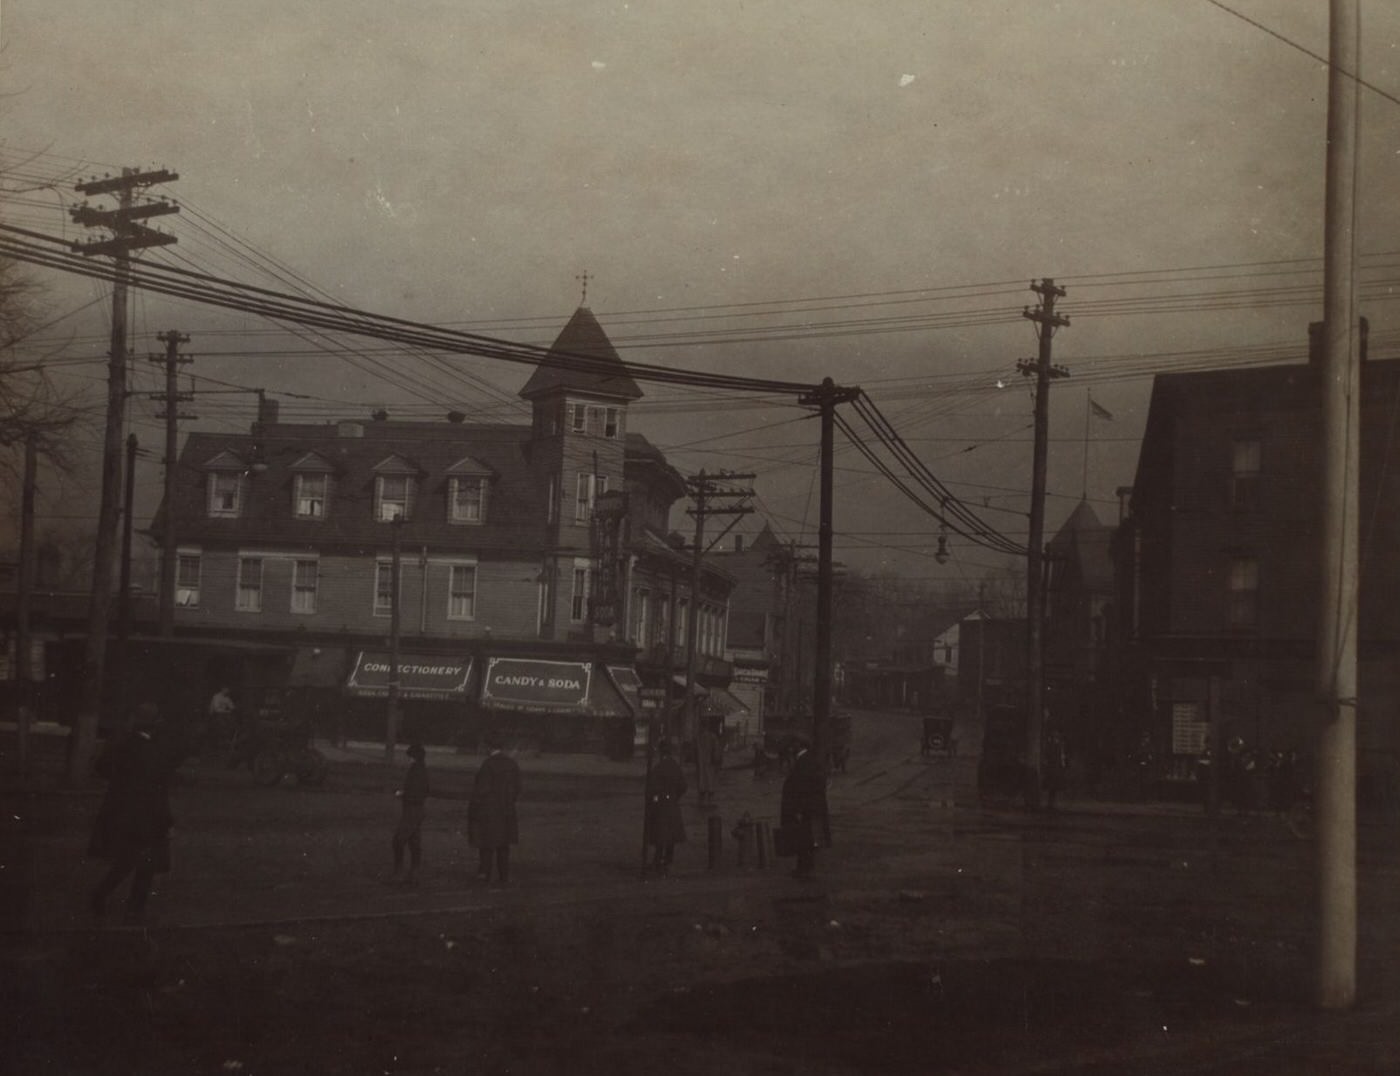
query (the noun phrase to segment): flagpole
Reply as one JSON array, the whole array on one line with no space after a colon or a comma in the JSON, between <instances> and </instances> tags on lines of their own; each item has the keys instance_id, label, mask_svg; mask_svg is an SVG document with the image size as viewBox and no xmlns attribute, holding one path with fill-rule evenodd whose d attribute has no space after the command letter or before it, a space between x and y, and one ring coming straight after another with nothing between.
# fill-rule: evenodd
<instances>
[{"instance_id":1,"label":"flagpole","mask_svg":"<svg viewBox=\"0 0 1400 1076\"><path fill-rule=\"evenodd\" d=\"M1092 388L1086 388L1086 405L1084 426L1082 486L1081 499L1087 500L1087 480L1090 426L1093 409L1092 396Z\"/></svg>"}]
</instances>

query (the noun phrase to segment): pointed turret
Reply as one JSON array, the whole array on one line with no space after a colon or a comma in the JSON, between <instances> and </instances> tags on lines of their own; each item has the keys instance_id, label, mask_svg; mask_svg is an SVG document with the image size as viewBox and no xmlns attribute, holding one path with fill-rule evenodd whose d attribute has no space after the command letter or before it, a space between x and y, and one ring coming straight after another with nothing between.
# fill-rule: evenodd
<instances>
[{"instance_id":1,"label":"pointed turret","mask_svg":"<svg viewBox=\"0 0 1400 1076\"><path fill-rule=\"evenodd\" d=\"M531 401L550 394L565 393L607 397L628 401L640 398L644 394L626 368L601 326L588 308L580 305L548 351L549 361L538 366L518 395ZM580 358L588 360L586 366L578 362Z\"/></svg>"}]
</instances>

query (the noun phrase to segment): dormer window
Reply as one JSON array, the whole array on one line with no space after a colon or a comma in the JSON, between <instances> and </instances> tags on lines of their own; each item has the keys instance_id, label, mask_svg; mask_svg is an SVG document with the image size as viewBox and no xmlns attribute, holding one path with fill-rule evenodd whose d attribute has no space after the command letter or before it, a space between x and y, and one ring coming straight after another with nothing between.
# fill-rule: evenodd
<instances>
[{"instance_id":1,"label":"dormer window","mask_svg":"<svg viewBox=\"0 0 1400 1076\"><path fill-rule=\"evenodd\" d=\"M292 496L292 507L294 518L306 520L324 520L327 516L330 496L332 488L333 465L316 452L310 452L298 459L290 468L293 473Z\"/></svg>"},{"instance_id":2,"label":"dormer window","mask_svg":"<svg viewBox=\"0 0 1400 1076\"><path fill-rule=\"evenodd\" d=\"M381 475L376 478L375 519L381 522L391 522L396 519L407 519L409 515L413 481L410 475Z\"/></svg>"},{"instance_id":3,"label":"dormer window","mask_svg":"<svg viewBox=\"0 0 1400 1076\"><path fill-rule=\"evenodd\" d=\"M449 518L451 522L461 524L479 524L483 522L486 498L486 480L479 476L455 476L449 479Z\"/></svg>"},{"instance_id":4,"label":"dormer window","mask_svg":"<svg viewBox=\"0 0 1400 1076\"><path fill-rule=\"evenodd\" d=\"M237 518L241 516L248 489L248 464L236 453L226 449L204 463L203 468L206 474L206 510L209 518Z\"/></svg>"},{"instance_id":5,"label":"dormer window","mask_svg":"<svg viewBox=\"0 0 1400 1076\"><path fill-rule=\"evenodd\" d=\"M487 509L488 488L493 473L487 465L469 456L460 460L447 469L447 519L451 524L478 525L484 523Z\"/></svg>"},{"instance_id":6,"label":"dormer window","mask_svg":"<svg viewBox=\"0 0 1400 1076\"><path fill-rule=\"evenodd\" d=\"M244 495L244 478L240 473L214 472L208 475L208 515L212 518L236 518L240 516Z\"/></svg>"},{"instance_id":7,"label":"dormer window","mask_svg":"<svg viewBox=\"0 0 1400 1076\"><path fill-rule=\"evenodd\" d=\"M300 519L320 520L325 518L329 489L329 475L324 473L318 474L296 474L294 481L294 515Z\"/></svg>"},{"instance_id":8,"label":"dormer window","mask_svg":"<svg viewBox=\"0 0 1400 1076\"><path fill-rule=\"evenodd\" d=\"M375 477L373 513L376 522L391 522L396 519L410 519L413 513L419 469L400 456L390 456L374 467Z\"/></svg>"}]
</instances>

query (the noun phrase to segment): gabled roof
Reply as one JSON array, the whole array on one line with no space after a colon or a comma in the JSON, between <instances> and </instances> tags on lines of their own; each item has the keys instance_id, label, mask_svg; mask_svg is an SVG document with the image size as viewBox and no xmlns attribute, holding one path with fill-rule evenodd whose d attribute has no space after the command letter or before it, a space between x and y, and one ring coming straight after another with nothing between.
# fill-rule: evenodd
<instances>
[{"instance_id":1,"label":"gabled roof","mask_svg":"<svg viewBox=\"0 0 1400 1076\"><path fill-rule=\"evenodd\" d=\"M579 307L555 340L548 353L549 363L538 365L518 395L527 400L550 393L574 392L624 400L639 399L643 393L631 376L604 331L588 307ZM579 368L578 357L594 360L587 368Z\"/></svg>"}]
</instances>

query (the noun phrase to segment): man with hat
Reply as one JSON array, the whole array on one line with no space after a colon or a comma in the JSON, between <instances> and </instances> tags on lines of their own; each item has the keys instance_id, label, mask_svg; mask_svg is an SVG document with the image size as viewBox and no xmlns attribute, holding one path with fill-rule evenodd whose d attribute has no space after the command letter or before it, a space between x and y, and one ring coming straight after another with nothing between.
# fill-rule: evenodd
<instances>
[{"instance_id":1,"label":"man with hat","mask_svg":"<svg viewBox=\"0 0 1400 1076\"><path fill-rule=\"evenodd\" d=\"M421 831L426 812L426 800L429 794L429 784L425 761L425 749L421 743L412 743L405 752L412 761L405 775L404 787L395 793L401 802L401 816L393 837L394 872L390 881L407 885L417 885L417 873L421 864L422 846ZM402 872L405 849L409 853L409 870L405 876Z\"/></svg>"}]
</instances>

